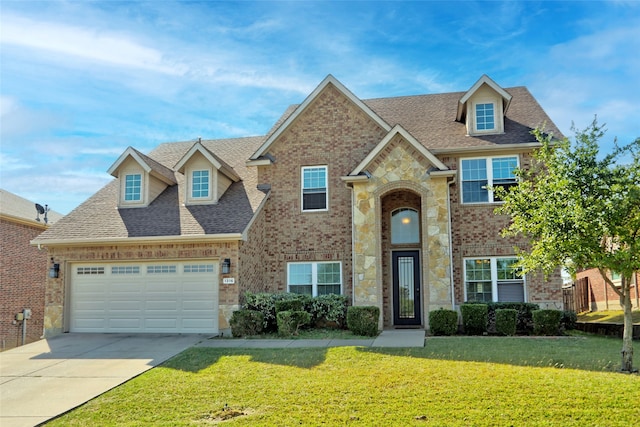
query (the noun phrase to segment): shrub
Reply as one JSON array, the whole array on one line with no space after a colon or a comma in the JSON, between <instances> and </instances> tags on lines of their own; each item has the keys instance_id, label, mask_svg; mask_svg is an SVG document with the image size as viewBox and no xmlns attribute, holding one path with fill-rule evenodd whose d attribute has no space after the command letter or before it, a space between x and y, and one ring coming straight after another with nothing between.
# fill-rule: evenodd
<instances>
[{"instance_id":1,"label":"shrub","mask_svg":"<svg viewBox=\"0 0 640 427\"><path fill-rule=\"evenodd\" d=\"M277 313L277 322L278 334L281 336L286 336L297 335L300 328L309 323L311 319L311 315L304 311L281 311Z\"/></svg>"},{"instance_id":2,"label":"shrub","mask_svg":"<svg viewBox=\"0 0 640 427\"><path fill-rule=\"evenodd\" d=\"M565 310L562 314L560 323L563 330L573 330L576 328L577 320L577 314L575 311Z\"/></svg>"},{"instance_id":3,"label":"shrub","mask_svg":"<svg viewBox=\"0 0 640 427\"><path fill-rule=\"evenodd\" d=\"M533 325L532 312L539 309L538 304L519 302L475 302L471 301L464 304L486 304L488 308L488 322L487 329L489 333L496 333L496 309L513 309L517 310L516 332L520 334L529 334L533 332Z\"/></svg>"},{"instance_id":4,"label":"shrub","mask_svg":"<svg viewBox=\"0 0 640 427\"><path fill-rule=\"evenodd\" d=\"M257 335L262 332L264 323L264 317L261 312L253 310L238 310L233 312L230 321L231 332L234 337L240 337L244 336Z\"/></svg>"},{"instance_id":5,"label":"shrub","mask_svg":"<svg viewBox=\"0 0 640 427\"><path fill-rule=\"evenodd\" d=\"M347 325L349 330L355 335L372 336L376 336L378 333L378 322L380 314L380 308L373 306L350 306L347 311Z\"/></svg>"},{"instance_id":6,"label":"shrub","mask_svg":"<svg viewBox=\"0 0 640 427\"><path fill-rule=\"evenodd\" d=\"M550 309L546 309L544 310L538 310L533 312L534 332L537 335L558 335L559 333L560 322L562 315L562 311Z\"/></svg>"},{"instance_id":7,"label":"shrub","mask_svg":"<svg viewBox=\"0 0 640 427\"><path fill-rule=\"evenodd\" d=\"M442 309L431 311L429 314L429 325L431 334L436 335L456 335L458 328L458 314L455 310Z\"/></svg>"},{"instance_id":8,"label":"shrub","mask_svg":"<svg viewBox=\"0 0 640 427\"><path fill-rule=\"evenodd\" d=\"M304 304L302 299L297 298L295 299L283 299L275 302L275 309L276 313L284 311L304 311Z\"/></svg>"},{"instance_id":9,"label":"shrub","mask_svg":"<svg viewBox=\"0 0 640 427\"><path fill-rule=\"evenodd\" d=\"M345 328L348 304L349 300L348 297L343 295L330 294L328 295L321 295L311 299L308 310L312 316L312 322L319 327L334 326L341 329Z\"/></svg>"},{"instance_id":10,"label":"shrub","mask_svg":"<svg viewBox=\"0 0 640 427\"><path fill-rule=\"evenodd\" d=\"M514 309L496 309L495 312L496 332L501 335L511 336L516 334L517 317L518 311Z\"/></svg>"},{"instance_id":11,"label":"shrub","mask_svg":"<svg viewBox=\"0 0 640 427\"><path fill-rule=\"evenodd\" d=\"M461 310L464 332L470 335L477 335L487 333L488 317L488 308L487 304L465 304L467 303L461 305Z\"/></svg>"},{"instance_id":12,"label":"shrub","mask_svg":"<svg viewBox=\"0 0 640 427\"><path fill-rule=\"evenodd\" d=\"M244 296L244 304L246 309L259 311L264 315L263 330L266 332L273 332L277 331L276 306L276 302L280 301L301 300L304 306L309 298L308 296L291 293L255 293L247 292Z\"/></svg>"}]
</instances>

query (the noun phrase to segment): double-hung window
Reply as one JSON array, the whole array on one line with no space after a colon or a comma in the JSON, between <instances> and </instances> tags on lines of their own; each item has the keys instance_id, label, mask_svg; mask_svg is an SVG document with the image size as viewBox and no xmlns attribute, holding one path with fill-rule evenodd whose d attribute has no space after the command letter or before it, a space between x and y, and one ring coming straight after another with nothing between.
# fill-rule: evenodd
<instances>
[{"instance_id":1,"label":"double-hung window","mask_svg":"<svg viewBox=\"0 0 640 427\"><path fill-rule=\"evenodd\" d=\"M500 201L493 191L489 191L489 187L502 187L508 190L512 186L517 185L517 178L514 173L518 166L518 156L503 156L499 157L461 159L462 179L462 203L491 203Z\"/></svg>"},{"instance_id":2,"label":"double-hung window","mask_svg":"<svg viewBox=\"0 0 640 427\"><path fill-rule=\"evenodd\" d=\"M489 302L493 301L504 302L525 302L524 283L524 277L520 268L516 266L518 259L511 257L500 258L496 257L483 258L465 259L464 264L465 289L466 301L476 301Z\"/></svg>"},{"instance_id":3,"label":"double-hung window","mask_svg":"<svg viewBox=\"0 0 640 427\"><path fill-rule=\"evenodd\" d=\"M476 119L476 131L489 131L495 129L494 103L480 103L475 105Z\"/></svg>"},{"instance_id":4,"label":"double-hung window","mask_svg":"<svg viewBox=\"0 0 640 427\"><path fill-rule=\"evenodd\" d=\"M328 209L327 173L327 166L315 166L311 167L302 167L302 211L322 211Z\"/></svg>"},{"instance_id":5,"label":"double-hung window","mask_svg":"<svg viewBox=\"0 0 640 427\"><path fill-rule=\"evenodd\" d=\"M288 264L287 280L288 284L288 291L292 293L303 294L311 296L334 294L341 294L342 284L341 262L295 262Z\"/></svg>"},{"instance_id":6,"label":"double-hung window","mask_svg":"<svg viewBox=\"0 0 640 427\"><path fill-rule=\"evenodd\" d=\"M192 185L191 194L192 198L209 198L209 188L210 184L209 175L210 177L209 170L194 170L192 173Z\"/></svg>"},{"instance_id":7,"label":"double-hung window","mask_svg":"<svg viewBox=\"0 0 640 427\"><path fill-rule=\"evenodd\" d=\"M141 201L141 174L127 174L125 177L125 191L124 200L128 202Z\"/></svg>"}]
</instances>

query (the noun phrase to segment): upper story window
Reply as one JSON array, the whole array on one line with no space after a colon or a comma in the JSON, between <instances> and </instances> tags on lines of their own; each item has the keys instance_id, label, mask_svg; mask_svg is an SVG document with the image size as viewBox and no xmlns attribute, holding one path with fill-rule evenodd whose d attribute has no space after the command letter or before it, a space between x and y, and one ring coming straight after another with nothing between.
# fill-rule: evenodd
<instances>
[{"instance_id":1,"label":"upper story window","mask_svg":"<svg viewBox=\"0 0 640 427\"><path fill-rule=\"evenodd\" d=\"M141 201L141 183L142 181L141 174L127 174L125 177L125 193L124 200L130 202L137 201Z\"/></svg>"},{"instance_id":2,"label":"upper story window","mask_svg":"<svg viewBox=\"0 0 640 427\"><path fill-rule=\"evenodd\" d=\"M288 288L289 292L313 296L333 294L340 294L342 285L341 262L320 262L298 263L288 263Z\"/></svg>"},{"instance_id":3,"label":"upper story window","mask_svg":"<svg viewBox=\"0 0 640 427\"><path fill-rule=\"evenodd\" d=\"M495 128L494 103L480 103L475 105L476 119L476 131L483 131L494 130Z\"/></svg>"},{"instance_id":4,"label":"upper story window","mask_svg":"<svg viewBox=\"0 0 640 427\"><path fill-rule=\"evenodd\" d=\"M462 203L491 203L500 201L493 191L489 191L489 187L503 187L507 189L512 186L517 184L517 179L514 172L518 165L518 156L498 157L461 159L462 179Z\"/></svg>"},{"instance_id":5,"label":"upper story window","mask_svg":"<svg viewBox=\"0 0 640 427\"><path fill-rule=\"evenodd\" d=\"M327 166L315 166L313 167L302 167L302 211L320 211L328 209L327 172Z\"/></svg>"},{"instance_id":6,"label":"upper story window","mask_svg":"<svg viewBox=\"0 0 640 427\"><path fill-rule=\"evenodd\" d=\"M505 258L500 258L493 257L489 258L465 259L464 269L466 301L478 301L489 302L493 301L502 302L525 302L524 285L524 277L520 268L516 266L518 259L513 257Z\"/></svg>"},{"instance_id":7,"label":"upper story window","mask_svg":"<svg viewBox=\"0 0 640 427\"><path fill-rule=\"evenodd\" d=\"M210 175L209 170L194 170L192 173L192 185L191 194L192 198L208 198L210 193Z\"/></svg>"},{"instance_id":8,"label":"upper story window","mask_svg":"<svg viewBox=\"0 0 640 427\"><path fill-rule=\"evenodd\" d=\"M401 208L392 212L391 217L391 244L412 244L419 243L420 239L418 213L416 210L408 208Z\"/></svg>"}]
</instances>

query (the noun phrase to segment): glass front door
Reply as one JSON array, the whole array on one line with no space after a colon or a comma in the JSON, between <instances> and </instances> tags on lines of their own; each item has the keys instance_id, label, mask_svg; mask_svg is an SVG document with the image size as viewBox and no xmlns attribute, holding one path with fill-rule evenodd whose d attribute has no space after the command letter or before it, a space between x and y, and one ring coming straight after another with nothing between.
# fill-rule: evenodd
<instances>
[{"instance_id":1,"label":"glass front door","mask_svg":"<svg viewBox=\"0 0 640 427\"><path fill-rule=\"evenodd\" d=\"M421 325L420 295L419 251L392 251L393 297L394 325Z\"/></svg>"}]
</instances>

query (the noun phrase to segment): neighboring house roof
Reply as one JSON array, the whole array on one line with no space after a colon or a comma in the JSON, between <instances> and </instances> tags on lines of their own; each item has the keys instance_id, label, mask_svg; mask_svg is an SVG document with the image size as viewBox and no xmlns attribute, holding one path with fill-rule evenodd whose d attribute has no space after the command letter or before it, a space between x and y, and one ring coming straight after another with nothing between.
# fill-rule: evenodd
<instances>
[{"instance_id":1,"label":"neighboring house roof","mask_svg":"<svg viewBox=\"0 0 640 427\"><path fill-rule=\"evenodd\" d=\"M245 161L264 142L265 136L243 138L201 141L202 146L213 153L234 171L241 180L233 183L222 196L217 204L189 206L184 206L184 175L175 174L178 185L169 187L147 207L118 209L118 180L112 181L55 225L35 239L32 243L46 245L127 241L132 238L155 240L168 236L174 239L198 239L203 238L238 239L267 195L257 189L257 170L246 166ZM161 144L146 156L164 167L173 168L194 145L193 141Z\"/></svg>"},{"instance_id":2,"label":"neighboring house roof","mask_svg":"<svg viewBox=\"0 0 640 427\"><path fill-rule=\"evenodd\" d=\"M30 225L45 227L44 218L44 214L38 215L34 202L28 200L3 189L0 189L0 216L6 219ZM47 214L48 224L50 225L60 220L64 216L56 211L50 210ZM39 217L40 221L35 220Z\"/></svg>"}]
</instances>

